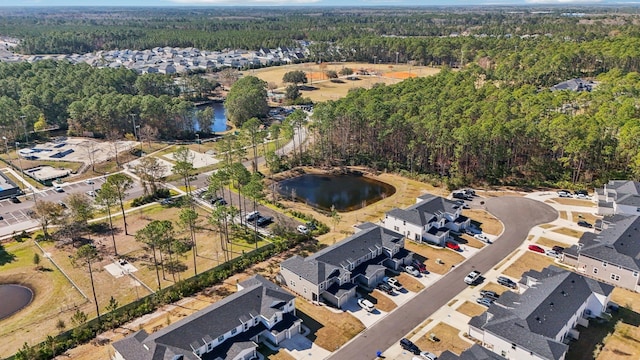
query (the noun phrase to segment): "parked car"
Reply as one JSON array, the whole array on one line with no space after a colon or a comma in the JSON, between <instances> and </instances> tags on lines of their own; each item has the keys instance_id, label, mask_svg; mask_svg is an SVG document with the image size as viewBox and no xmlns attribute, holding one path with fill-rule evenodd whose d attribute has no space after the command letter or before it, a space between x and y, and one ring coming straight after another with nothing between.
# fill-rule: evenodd
<instances>
[{"instance_id":1,"label":"parked car","mask_svg":"<svg viewBox=\"0 0 640 360\"><path fill-rule=\"evenodd\" d=\"M583 227L588 228L592 228L593 226L592 224L584 220L581 220L577 222L577 225Z\"/></svg>"},{"instance_id":2,"label":"parked car","mask_svg":"<svg viewBox=\"0 0 640 360\"><path fill-rule=\"evenodd\" d=\"M410 265L404 267L404 271L409 274L415 277L419 277L420 276L420 272L417 269Z\"/></svg>"},{"instance_id":3,"label":"parked car","mask_svg":"<svg viewBox=\"0 0 640 360\"><path fill-rule=\"evenodd\" d=\"M91 197L95 197L96 195L96 193L94 191L90 190L86 192L87 195Z\"/></svg>"},{"instance_id":4,"label":"parked car","mask_svg":"<svg viewBox=\"0 0 640 360\"><path fill-rule=\"evenodd\" d=\"M400 341L400 346L404 349L412 353L417 355L420 354L420 350L413 342L408 339L404 338L403 337Z\"/></svg>"},{"instance_id":5,"label":"parked car","mask_svg":"<svg viewBox=\"0 0 640 360\"><path fill-rule=\"evenodd\" d=\"M537 245L530 245L529 244L528 249L534 252L545 254L545 250L539 246Z\"/></svg>"},{"instance_id":6,"label":"parked car","mask_svg":"<svg viewBox=\"0 0 640 360\"><path fill-rule=\"evenodd\" d=\"M581 195L588 196L588 191L583 189L579 190L578 190L574 192L576 196L577 195Z\"/></svg>"},{"instance_id":7,"label":"parked car","mask_svg":"<svg viewBox=\"0 0 640 360\"><path fill-rule=\"evenodd\" d=\"M557 192L557 195L562 198L563 197L568 198L572 197L571 192L567 190L561 190Z\"/></svg>"},{"instance_id":8,"label":"parked car","mask_svg":"<svg viewBox=\"0 0 640 360\"><path fill-rule=\"evenodd\" d=\"M58 201L57 203L60 207L64 208L67 208L67 205L62 201Z\"/></svg>"},{"instance_id":9,"label":"parked car","mask_svg":"<svg viewBox=\"0 0 640 360\"><path fill-rule=\"evenodd\" d=\"M490 240L486 235L482 234L476 234L475 233L474 238L484 242L486 243L490 243Z\"/></svg>"},{"instance_id":10,"label":"parked car","mask_svg":"<svg viewBox=\"0 0 640 360\"><path fill-rule=\"evenodd\" d=\"M470 235L472 236L476 234L481 234L482 232L482 230L472 224L473 225L471 225L465 229L465 232Z\"/></svg>"},{"instance_id":11,"label":"parked car","mask_svg":"<svg viewBox=\"0 0 640 360\"><path fill-rule=\"evenodd\" d=\"M472 285L477 282L481 275L482 274L478 271L475 270L471 272L464 278L464 282L469 285Z\"/></svg>"},{"instance_id":12,"label":"parked car","mask_svg":"<svg viewBox=\"0 0 640 360\"><path fill-rule=\"evenodd\" d=\"M452 241L446 241L445 244L446 247L453 250L457 251L461 251L460 245Z\"/></svg>"},{"instance_id":13,"label":"parked car","mask_svg":"<svg viewBox=\"0 0 640 360\"><path fill-rule=\"evenodd\" d=\"M173 202L171 198L164 198L166 199L162 199L160 202L161 205L169 205L173 203L171 202Z\"/></svg>"},{"instance_id":14,"label":"parked car","mask_svg":"<svg viewBox=\"0 0 640 360\"><path fill-rule=\"evenodd\" d=\"M555 246L553 246L552 250L553 250L560 254L564 252L565 248L557 245Z\"/></svg>"},{"instance_id":15,"label":"parked car","mask_svg":"<svg viewBox=\"0 0 640 360\"><path fill-rule=\"evenodd\" d=\"M263 227L269 224L273 221L273 218L271 217L266 217L260 216L256 221L257 226L262 227Z\"/></svg>"},{"instance_id":16,"label":"parked car","mask_svg":"<svg viewBox=\"0 0 640 360\"><path fill-rule=\"evenodd\" d=\"M465 200L467 197L467 195L463 192L454 192L452 195L453 198L456 199L461 199Z\"/></svg>"},{"instance_id":17,"label":"parked car","mask_svg":"<svg viewBox=\"0 0 640 360\"><path fill-rule=\"evenodd\" d=\"M404 289L402 284L396 279L394 278L390 278L386 277L382 279L395 290L397 291L401 291Z\"/></svg>"},{"instance_id":18,"label":"parked car","mask_svg":"<svg viewBox=\"0 0 640 360\"><path fill-rule=\"evenodd\" d=\"M0 221L4 220L4 218L1 214L0 217Z\"/></svg>"},{"instance_id":19,"label":"parked car","mask_svg":"<svg viewBox=\"0 0 640 360\"><path fill-rule=\"evenodd\" d=\"M559 257L559 253L555 252L557 251L551 250L546 250L545 253L545 255L552 257L557 258Z\"/></svg>"},{"instance_id":20,"label":"parked car","mask_svg":"<svg viewBox=\"0 0 640 360\"><path fill-rule=\"evenodd\" d=\"M14 196L10 198L10 201L13 203L20 203L20 200L15 196Z\"/></svg>"},{"instance_id":21,"label":"parked car","mask_svg":"<svg viewBox=\"0 0 640 360\"><path fill-rule=\"evenodd\" d=\"M514 289L517 287L517 284L512 280L508 278L503 276L499 276L497 279L498 284Z\"/></svg>"},{"instance_id":22,"label":"parked car","mask_svg":"<svg viewBox=\"0 0 640 360\"><path fill-rule=\"evenodd\" d=\"M249 213L245 216L246 221L252 221L256 219L260 216L260 213L257 211L253 211Z\"/></svg>"},{"instance_id":23,"label":"parked car","mask_svg":"<svg viewBox=\"0 0 640 360\"><path fill-rule=\"evenodd\" d=\"M65 191L64 190L63 188L59 186L55 186L54 189L54 191L59 192L57 193L61 193Z\"/></svg>"},{"instance_id":24,"label":"parked car","mask_svg":"<svg viewBox=\"0 0 640 360\"><path fill-rule=\"evenodd\" d=\"M482 290L481 292L480 290L480 295L485 298L487 298L493 301L497 300L499 297L499 296L496 292L487 290Z\"/></svg>"},{"instance_id":25,"label":"parked car","mask_svg":"<svg viewBox=\"0 0 640 360\"><path fill-rule=\"evenodd\" d=\"M576 197L574 198L584 200L588 200L592 199L587 195L583 194L578 194L574 196Z\"/></svg>"},{"instance_id":26,"label":"parked car","mask_svg":"<svg viewBox=\"0 0 640 360\"><path fill-rule=\"evenodd\" d=\"M394 291L392 287L387 283L386 282L382 282L377 285L377 287L378 289L390 295L394 293Z\"/></svg>"},{"instance_id":27,"label":"parked car","mask_svg":"<svg viewBox=\"0 0 640 360\"><path fill-rule=\"evenodd\" d=\"M437 356L431 352L424 351L420 352L421 359L432 360L437 360Z\"/></svg>"},{"instance_id":28,"label":"parked car","mask_svg":"<svg viewBox=\"0 0 640 360\"><path fill-rule=\"evenodd\" d=\"M476 195L475 190L467 188L463 190L466 195L470 196L474 196Z\"/></svg>"},{"instance_id":29,"label":"parked car","mask_svg":"<svg viewBox=\"0 0 640 360\"><path fill-rule=\"evenodd\" d=\"M426 265L418 260L417 259L413 259L411 263L411 267L412 266L415 268L420 272L424 274L429 274L429 272L426 268Z\"/></svg>"},{"instance_id":30,"label":"parked car","mask_svg":"<svg viewBox=\"0 0 640 360\"><path fill-rule=\"evenodd\" d=\"M86 179L88 180L85 180L85 182L87 185L91 185L94 184L94 181L90 179Z\"/></svg>"},{"instance_id":31,"label":"parked car","mask_svg":"<svg viewBox=\"0 0 640 360\"><path fill-rule=\"evenodd\" d=\"M479 304L489 307L493 302L491 299L483 297L484 298L480 298L476 299L476 302Z\"/></svg>"},{"instance_id":32,"label":"parked car","mask_svg":"<svg viewBox=\"0 0 640 360\"><path fill-rule=\"evenodd\" d=\"M368 300L363 298L359 298L357 301L358 305L362 308L368 312L373 312L375 309L375 307L373 303L372 303Z\"/></svg>"},{"instance_id":33,"label":"parked car","mask_svg":"<svg viewBox=\"0 0 640 360\"><path fill-rule=\"evenodd\" d=\"M309 233L309 232L308 228L304 225L298 225L297 227L297 231L305 235Z\"/></svg>"}]
</instances>

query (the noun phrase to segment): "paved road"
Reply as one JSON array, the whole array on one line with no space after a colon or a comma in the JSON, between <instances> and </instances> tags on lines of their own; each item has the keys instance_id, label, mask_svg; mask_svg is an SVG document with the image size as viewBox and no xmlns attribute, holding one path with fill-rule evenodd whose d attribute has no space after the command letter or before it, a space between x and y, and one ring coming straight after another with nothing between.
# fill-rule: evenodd
<instances>
[{"instance_id":1,"label":"paved road","mask_svg":"<svg viewBox=\"0 0 640 360\"><path fill-rule=\"evenodd\" d=\"M504 259L525 240L529 231L533 226L555 220L558 215L554 209L544 203L521 197L500 197L485 199L485 207L505 224L505 230L501 237L492 245L487 247L488 251L481 251L470 259L456 268L430 287L362 333L352 341L334 353L328 358L333 359L352 359L375 358L376 349L387 349L412 330L465 288L463 278L471 271L475 269L484 273Z\"/></svg>"}]
</instances>

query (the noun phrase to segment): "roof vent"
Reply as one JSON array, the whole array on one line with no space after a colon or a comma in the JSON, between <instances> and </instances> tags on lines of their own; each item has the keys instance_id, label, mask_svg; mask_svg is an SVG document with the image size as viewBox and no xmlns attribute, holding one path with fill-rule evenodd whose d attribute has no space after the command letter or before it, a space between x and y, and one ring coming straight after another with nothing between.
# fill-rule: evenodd
<instances>
[{"instance_id":1,"label":"roof vent","mask_svg":"<svg viewBox=\"0 0 640 360\"><path fill-rule=\"evenodd\" d=\"M565 297L568 296L568 293L563 290L562 292L561 290L561 294Z\"/></svg>"},{"instance_id":2,"label":"roof vent","mask_svg":"<svg viewBox=\"0 0 640 360\"><path fill-rule=\"evenodd\" d=\"M572 278L571 283L575 283L575 280L573 279Z\"/></svg>"},{"instance_id":3,"label":"roof vent","mask_svg":"<svg viewBox=\"0 0 640 360\"><path fill-rule=\"evenodd\" d=\"M520 327L523 328L525 327L521 324L516 322L515 325Z\"/></svg>"},{"instance_id":4,"label":"roof vent","mask_svg":"<svg viewBox=\"0 0 640 360\"><path fill-rule=\"evenodd\" d=\"M540 318L541 317L537 317L535 318L537 322L538 321L540 324L542 322Z\"/></svg>"},{"instance_id":5,"label":"roof vent","mask_svg":"<svg viewBox=\"0 0 640 360\"><path fill-rule=\"evenodd\" d=\"M550 306L553 307L554 305L554 303L552 302L550 302Z\"/></svg>"}]
</instances>

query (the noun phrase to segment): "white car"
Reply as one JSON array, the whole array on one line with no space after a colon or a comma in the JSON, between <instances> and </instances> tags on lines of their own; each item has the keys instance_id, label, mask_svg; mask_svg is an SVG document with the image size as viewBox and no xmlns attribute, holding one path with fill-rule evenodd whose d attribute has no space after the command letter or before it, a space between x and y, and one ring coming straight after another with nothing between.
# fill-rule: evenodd
<instances>
[{"instance_id":1,"label":"white car","mask_svg":"<svg viewBox=\"0 0 640 360\"><path fill-rule=\"evenodd\" d=\"M474 238L484 242L486 243L490 243L490 240L486 235L482 234L476 234L475 233Z\"/></svg>"},{"instance_id":2,"label":"white car","mask_svg":"<svg viewBox=\"0 0 640 360\"><path fill-rule=\"evenodd\" d=\"M85 182L87 185L91 185L94 184L94 181L90 179L86 179L88 180L85 180Z\"/></svg>"},{"instance_id":3,"label":"white car","mask_svg":"<svg viewBox=\"0 0 640 360\"><path fill-rule=\"evenodd\" d=\"M246 221L252 221L256 219L260 216L260 213L257 211L253 211L249 213L245 216Z\"/></svg>"},{"instance_id":4,"label":"white car","mask_svg":"<svg viewBox=\"0 0 640 360\"><path fill-rule=\"evenodd\" d=\"M306 235L306 234L310 233L309 232L308 228L304 225L298 225L297 230L299 232Z\"/></svg>"},{"instance_id":5,"label":"white car","mask_svg":"<svg viewBox=\"0 0 640 360\"><path fill-rule=\"evenodd\" d=\"M393 289L397 291L401 291L404 289L402 285L397 279L385 277L385 278L382 279L389 284Z\"/></svg>"},{"instance_id":6,"label":"white car","mask_svg":"<svg viewBox=\"0 0 640 360\"><path fill-rule=\"evenodd\" d=\"M417 269L412 266L409 265L409 266L404 267L404 271L409 274L415 277L419 277L420 273Z\"/></svg>"},{"instance_id":7,"label":"white car","mask_svg":"<svg viewBox=\"0 0 640 360\"><path fill-rule=\"evenodd\" d=\"M357 301L357 302L360 307L368 312L373 312L375 309L375 307L373 303L372 303L368 300L363 298L359 298Z\"/></svg>"},{"instance_id":8,"label":"white car","mask_svg":"<svg viewBox=\"0 0 640 360\"><path fill-rule=\"evenodd\" d=\"M437 356L434 354L430 352L426 351L422 351L421 353L420 351L420 355L422 359L431 360L437 360Z\"/></svg>"},{"instance_id":9,"label":"white car","mask_svg":"<svg viewBox=\"0 0 640 360\"><path fill-rule=\"evenodd\" d=\"M582 194L576 194L575 197L576 199L589 200L591 199L588 195Z\"/></svg>"},{"instance_id":10,"label":"white car","mask_svg":"<svg viewBox=\"0 0 640 360\"><path fill-rule=\"evenodd\" d=\"M464 282L469 285L473 285L480 277L481 273L479 271L475 271L475 270L470 273L464 278Z\"/></svg>"},{"instance_id":11,"label":"white car","mask_svg":"<svg viewBox=\"0 0 640 360\"><path fill-rule=\"evenodd\" d=\"M86 194L91 197L95 197L96 196L95 192L90 190L91 191L87 191Z\"/></svg>"},{"instance_id":12,"label":"white car","mask_svg":"<svg viewBox=\"0 0 640 360\"><path fill-rule=\"evenodd\" d=\"M547 250L546 249L545 254L548 256L552 257L557 258L559 257L559 253L554 250Z\"/></svg>"},{"instance_id":13,"label":"white car","mask_svg":"<svg viewBox=\"0 0 640 360\"><path fill-rule=\"evenodd\" d=\"M64 190L63 188L59 186L55 186L54 189L54 191L59 192L57 193L61 193L65 191Z\"/></svg>"}]
</instances>

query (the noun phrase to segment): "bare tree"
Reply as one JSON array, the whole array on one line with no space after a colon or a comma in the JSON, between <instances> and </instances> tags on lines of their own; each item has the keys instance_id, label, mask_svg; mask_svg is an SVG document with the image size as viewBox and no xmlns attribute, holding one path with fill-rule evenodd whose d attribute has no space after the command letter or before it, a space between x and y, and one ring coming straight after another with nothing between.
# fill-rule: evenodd
<instances>
[{"instance_id":1,"label":"bare tree","mask_svg":"<svg viewBox=\"0 0 640 360\"><path fill-rule=\"evenodd\" d=\"M138 134L141 142L147 141L149 148L151 148L151 141L156 141L159 137L159 132L157 128L149 125L144 125L138 130Z\"/></svg>"},{"instance_id":2,"label":"bare tree","mask_svg":"<svg viewBox=\"0 0 640 360\"><path fill-rule=\"evenodd\" d=\"M85 150L87 155L87 157L90 162L92 169L93 172L95 172L95 152L97 151L95 142L90 140L91 141L87 141L83 142L82 146Z\"/></svg>"}]
</instances>

